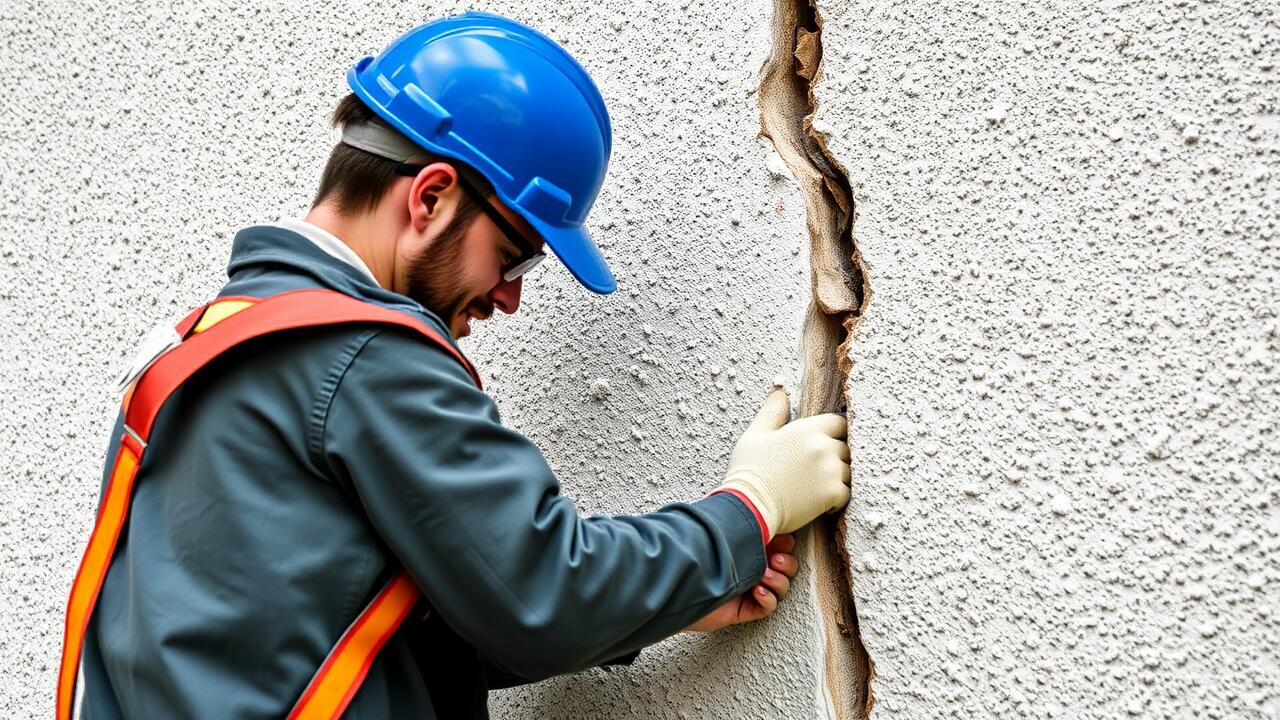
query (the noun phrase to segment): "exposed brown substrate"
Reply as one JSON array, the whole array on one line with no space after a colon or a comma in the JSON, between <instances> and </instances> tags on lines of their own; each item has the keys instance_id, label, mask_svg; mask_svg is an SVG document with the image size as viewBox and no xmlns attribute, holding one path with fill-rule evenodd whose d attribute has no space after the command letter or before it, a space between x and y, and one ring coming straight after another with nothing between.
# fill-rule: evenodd
<instances>
[{"instance_id":1,"label":"exposed brown substrate","mask_svg":"<svg viewBox=\"0 0 1280 720\"><path fill-rule=\"evenodd\" d=\"M849 344L871 295L864 264L851 236L855 212L850 184L844 167L827 150L824 139L811 125L818 104L812 90L822 71L821 17L811 0L775 0L772 53L762 69L760 93L762 136L768 137L804 191L810 248L812 300L802 331L804 378L800 415L847 411L846 386L850 369ZM870 685L875 670L860 639L842 516L829 516L814 524L811 535L818 602L825 644L824 683L828 702L840 720L868 717L873 700Z\"/></svg>"}]
</instances>

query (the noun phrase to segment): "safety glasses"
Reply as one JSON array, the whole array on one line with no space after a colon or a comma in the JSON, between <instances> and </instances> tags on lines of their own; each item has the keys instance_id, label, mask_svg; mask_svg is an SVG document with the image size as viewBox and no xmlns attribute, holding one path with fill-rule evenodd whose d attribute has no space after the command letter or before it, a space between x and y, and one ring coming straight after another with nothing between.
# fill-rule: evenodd
<instances>
[{"instance_id":1,"label":"safety glasses","mask_svg":"<svg viewBox=\"0 0 1280 720\"><path fill-rule=\"evenodd\" d=\"M521 255L502 269L503 279L509 283L522 276L546 258L545 252L535 251L532 246L510 222L480 194L478 190L459 173L457 177L460 185L471 198L498 227L512 244L519 250ZM395 169L397 175L415 177L426 165L407 163L399 163Z\"/></svg>"}]
</instances>

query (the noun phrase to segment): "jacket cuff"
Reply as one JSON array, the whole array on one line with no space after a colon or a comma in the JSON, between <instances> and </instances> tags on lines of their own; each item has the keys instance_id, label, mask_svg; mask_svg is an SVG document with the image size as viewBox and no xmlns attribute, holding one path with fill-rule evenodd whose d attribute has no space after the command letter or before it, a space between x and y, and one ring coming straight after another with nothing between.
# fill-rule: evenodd
<instances>
[{"instance_id":1,"label":"jacket cuff","mask_svg":"<svg viewBox=\"0 0 1280 720\"><path fill-rule=\"evenodd\" d=\"M693 504L714 518L730 547L733 554L734 564L740 578L750 578L757 579L763 575L765 569L765 548L767 536L764 526L752 504L737 492L727 490L713 492L703 499Z\"/></svg>"},{"instance_id":2,"label":"jacket cuff","mask_svg":"<svg viewBox=\"0 0 1280 720\"><path fill-rule=\"evenodd\" d=\"M711 495L719 493L725 493L737 498L749 509L759 527L763 547L766 547L771 539L769 528L755 504L743 493L737 490L730 488L714 490Z\"/></svg>"}]
</instances>

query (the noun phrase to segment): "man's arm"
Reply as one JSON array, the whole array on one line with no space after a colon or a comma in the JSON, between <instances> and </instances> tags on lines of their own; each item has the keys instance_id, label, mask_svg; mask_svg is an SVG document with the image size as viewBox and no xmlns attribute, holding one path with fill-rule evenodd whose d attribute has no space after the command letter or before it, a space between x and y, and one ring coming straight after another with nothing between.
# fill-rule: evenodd
<instances>
[{"instance_id":1,"label":"man's arm","mask_svg":"<svg viewBox=\"0 0 1280 720\"><path fill-rule=\"evenodd\" d=\"M538 681L508 672L486 660L485 669L486 688L490 690L506 689ZM632 664L641 652L637 650L622 656L608 660L597 666L606 669L617 666L626 666Z\"/></svg>"},{"instance_id":2,"label":"man's arm","mask_svg":"<svg viewBox=\"0 0 1280 720\"><path fill-rule=\"evenodd\" d=\"M353 488L373 524L440 614L487 658L513 674L533 680L590 667L649 645L683 629L756 584L766 570L760 526L744 502L727 493L637 516L580 518L572 501L559 495L559 485L538 449L527 438L501 425L492 399L475 387L456 361L414 337L394 330L377 333L353 358L325 410L320 441L324 466Z\"/></svg>"}]
</instances>

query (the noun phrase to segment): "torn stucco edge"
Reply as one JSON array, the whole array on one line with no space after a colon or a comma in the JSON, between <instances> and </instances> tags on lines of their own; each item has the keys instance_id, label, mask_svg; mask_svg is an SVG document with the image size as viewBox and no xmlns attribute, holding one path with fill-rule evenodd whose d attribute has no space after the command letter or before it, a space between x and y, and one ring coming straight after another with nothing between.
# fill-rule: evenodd
<instances>
[{"instance_id":1,"label":"torn stucco edge","mask_svg":"<svg viewBox=\"0 0 1280 720\"><path fill-rule=\"evenodd\" d=\"M823 137L811 125L818 105L813 91L821 72L821 16L811 0L774 0L772 52L762 67L759 99L761 110L761 136L768 137L804 192L810 249L812 300L803 325L801 341L804 376L800 415L847 411L846 384L850 369L849 344L871 295L864 264L853 240L854 202L846 170L828 151ZM831 715L840 720L867 718L873 701L870 683L875 671L859 635L845 535L846 521L842 515L822 517L812 528L810 541L824 648L821 697Z\"/></svg>"}]
</instances>

